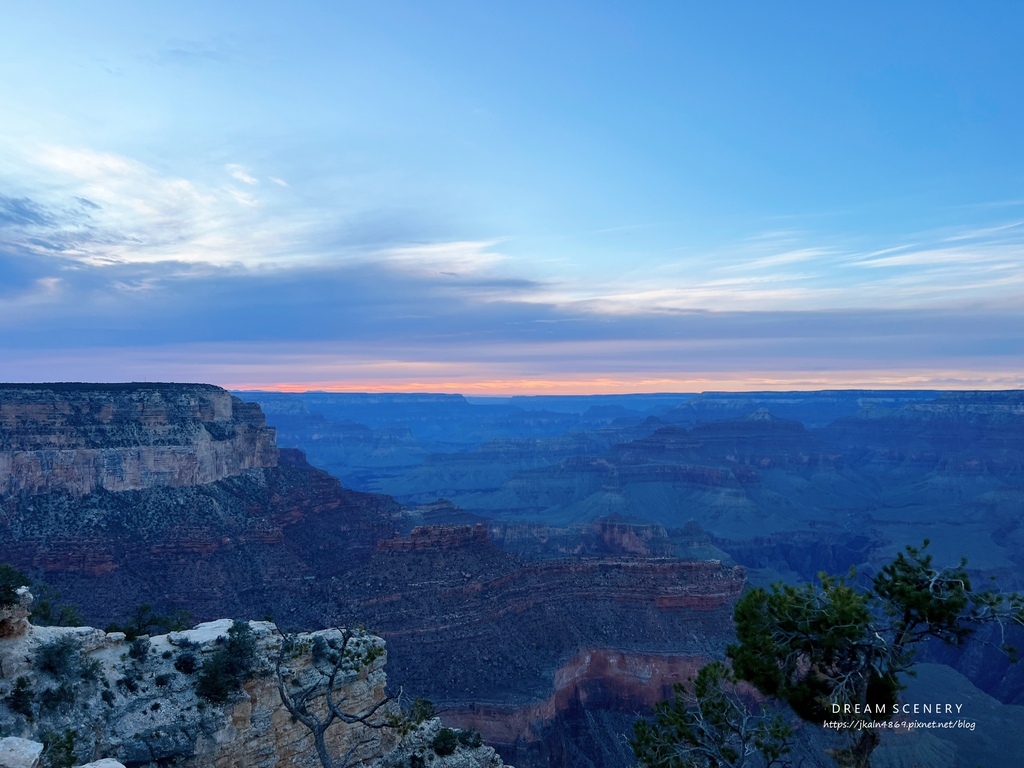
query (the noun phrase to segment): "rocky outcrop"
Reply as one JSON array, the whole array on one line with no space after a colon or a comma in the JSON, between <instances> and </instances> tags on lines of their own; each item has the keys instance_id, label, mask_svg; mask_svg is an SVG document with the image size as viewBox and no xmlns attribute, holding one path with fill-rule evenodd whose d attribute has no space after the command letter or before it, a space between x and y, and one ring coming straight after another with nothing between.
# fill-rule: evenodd
<instances>
[{"instance_id":1,"label":"rocky outcrop","mask_svg":"<svg viewBox=\"0 0 1024 768\"><path fill-rule=\"evenodd\" d=\"M124 385L82 384L44 384L38 385L0 385L0 494L62 492L80 496L99 490L114 491L197 486L236 476L248 469L276 466L277 456L273 428L267 427L259 407L239 400L217 386L188 384L146 384Z\"/></svg>"},{"instance_id":2,"label":"rocky outcrop","mask_svg":"<svg viewBox=\"0 0 1024 768\"><path fill-rule=\"evenodd\" d=\"M390 752L374 764L373 768L406 768L417 765L428 765L432 768L502 768L504 764L494 748L480 743L480 734L475 731L455 731L455 743L454 752L445 748L437 749L446 729L439 718L432 718L422 724L410 733Z\"/></svg>"},{"instance_id":3,"label":"rocky outcrop","mask_svg":"<svg viewBox=\"0 0 1024 768\"><path fill-rule=\"evenodd\" d=\"M25 634L29 626L28 622L33 596L27 587L21 587L16 591L17 601L10 605L0 607L0 640L4 639L20 637Z\"/></svg>"},{"instance_id":4,"label":"rocky outcrop","mask_svg":"<svg viewBox=\"0 0 1024 768\"><path fill-rule=\"evenodd\" d=\"M28 739L24 739L17 737L0 738L0 768L39 768L45 747L42 743ZM77 766L77 768L127 768L118 761L108 758L105 758Z\"/></svg>"},{"instance_id":5,"label":"rocky outcrop","mask_svg":"<svg viewBox=\"0 0 1024 768\"><path fill-rule=\"evenodd\" d=\"M282 707L273 666L282 645L282 636L273 624L252 621L245 625L256 639L256 653L251 675L241 691L219 706L197 696L195 682L200 665L218 651L233 622L222 619L190 630L128 643L122 633L107 633L91 628L30 627L23 636L0 641L0 667L3 671L0 711L0 732L38 739L54 733L65 736L78 762L110 757L131 768L162 764L172 761L183 768L292 765L316 768L319 764L312 750L312 735ZM347 676L338 693L353 712L360 712L384 698L383 653L359 674ZM357 741L369 740L363 754L368 757L382 754L398 742L394 732L339 728L332 732L331 748L344 752ZM15 686L29 692L17 707L12 704ZM310 663L308 654L293 665L297 674ZM376 637L367 641L383 646ZM182 663L189 656L195 664Z\"/></svg>"},{"instance_id":6,"label":"rocky outcrop","mask_svg":"<svg viewBox=\"0 0 1024 768\"><path fill-rule=\"evenodd\" d=\"M630 520L616 514L594 520L588 524L561 528L541 523L524 523L492 522L489 527L489 534L492 540L504 549L521 556L553 557L607 555L635 555L641 557L663 557L675 554L676 546L663 526Z\"/></svg>"},{"instance_id":7,"label":"rocky outcrop","mask_svg":"<svg viewBox=\"0 0 1024 768\"><path fill-rule=\"evenodd\" d=\"M319 698L313 697L311 710L321 715L328 677L323 673L325 655L346 634L351 640L344 646L356 663L343 662L331 695L344 711L357 716L373 712L368 725L338 721L325 732L326 751L336 759L386 768L407 764L412 753L438 768L502 768L503 762L476 737L457 739L451 750L434 752L441 723L433 719L404 736L396 702L386 696L384 641L361 630L345 633L339 628L284 636L271 622L235 622L220 619L188 630L127 642L123 633L106 633L92 628L27 627L21 635L0 640L0 737L0 767L35 768L45 741L57 740L82 768L152 768L172 764L180 768L321 768L311 731L282 704L281 685L292 692L320 684ZM238 632L250 637L255 649L244 686L221 703L204 699L196 682Z\"/></svg>"},{"instance_id":8,"label":"rocky outcrop","mask_svg":"<svg viewBox=\"0 0 1024 768\"><path fill-rule=\"evenodd\" d=\"M474 542L482 542L487 541L488 535L482 524L478 523L474 526L446 525L420 526L415 527L408 537L397 537L381 541L377 547L384 550L405 551L443 550L462 546Z\"/></svg>"}]
</instances>

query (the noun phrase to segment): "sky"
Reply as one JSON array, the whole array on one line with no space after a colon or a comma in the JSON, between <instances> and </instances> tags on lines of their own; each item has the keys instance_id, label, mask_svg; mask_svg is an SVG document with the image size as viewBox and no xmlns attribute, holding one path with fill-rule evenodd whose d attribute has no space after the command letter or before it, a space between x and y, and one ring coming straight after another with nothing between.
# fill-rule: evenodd
<instances>
[{"instance_id":1,"label":"sky","mask_svg":"<svg viewBox=\"0 0 1024 768\"><path fill-rule=\"evenodd\" d=\"M478 395L835 388L1018 388L1024 386L1024 98L1024 5L1016 3L792 3L562 2L28 3L0 2L0 381L203 381L238 389L444 391Z\"/></svg>"}]
</instances>

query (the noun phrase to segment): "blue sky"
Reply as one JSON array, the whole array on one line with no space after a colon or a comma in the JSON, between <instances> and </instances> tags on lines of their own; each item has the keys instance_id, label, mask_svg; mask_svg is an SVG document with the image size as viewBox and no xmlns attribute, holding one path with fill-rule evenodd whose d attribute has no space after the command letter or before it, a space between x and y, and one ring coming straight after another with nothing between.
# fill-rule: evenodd
<instances>
[{"instance_id":1,"label":"blue sky","mask_svg":"<svg viewBox=\"0 0 1024 768\"><path fill-rule=\"evenodd\" d=\"M1024 385L1024 49L1019 43L1024 7L1009 3L861 4L844 8L822 3L420 3L172 4L0 4L0 380L201 380L234 387L445 390L472 393L872 387L1016 387Z\"/></svg>"}]
</instances>

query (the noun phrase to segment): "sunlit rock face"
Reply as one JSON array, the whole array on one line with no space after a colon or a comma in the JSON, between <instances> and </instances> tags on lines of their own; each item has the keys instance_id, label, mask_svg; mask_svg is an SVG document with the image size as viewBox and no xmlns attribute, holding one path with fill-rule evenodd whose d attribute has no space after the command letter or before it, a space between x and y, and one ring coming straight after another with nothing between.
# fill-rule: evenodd
<instances>
[{"instance_id":1,"label":"sunlit rock face","mask_svg":"<svg viewBox=\"0 0 1024 768\"><path fill-rule=\"evenodd\" d=\"M242 401L212 385L176 384L107 385L97 384L0 385L0 494L62 492L81 495L100 490L119 491L202 485L235 476L248 469L276 466L277 454L273 428L267 427L259 407Z\"/></svg>"}]
</instances>

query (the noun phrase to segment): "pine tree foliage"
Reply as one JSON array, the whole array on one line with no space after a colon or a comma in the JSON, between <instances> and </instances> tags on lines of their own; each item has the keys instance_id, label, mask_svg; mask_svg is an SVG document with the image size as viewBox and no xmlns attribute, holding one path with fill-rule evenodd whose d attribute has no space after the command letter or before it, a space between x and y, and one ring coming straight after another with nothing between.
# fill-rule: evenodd
<instances>
[{"instance_id":1,"label":"pine tree foliage","mask_svg":"<svg viewBox=\"0 0 1024 768\"><path fill-rule=\"evenodd\" d=\"M638 721L631 745L641 765L650 768L769 768L786 765L792 731L780 717L760 708L755 713L737 691L737 679L723 662L713 662L700 670L690 692L681 684L674 685L674 697L655 706L654 722Z\"/></svg>"},{"instance_id":2,"label":"pine tree foliage","mask_svg":"<svg viewBox=\"0 0 1024 768\"><path fill-rule=\"evenodd\" d=\"M1015 661L1016 649L1005 640L1008 627L1024 624L1024 603L1020 595L973 589L964 558L956 567L936 567L926 539L922 547L907 546L868 583L858 583L854 571L846 579L820 573L819 582L748 589L733 612L738 641L727 649L732 673L721 667L704 680L719 680L718 686L695 685L692 696L678 690L674 700L658 706L653 724L638 724L634 748L642 764L651 768L728 767L756 764L736 762L755 753L763 766L784 759L784 753L758 751L757 745L766 741L773 725L754 719L749 728L764 735L739 738L735 723L747 723L735 713L725 716L727 702L741 702L724 694L721 684L736 678L753 684L761 693L786 703L801 720L820 724L827 720L852 722L870 711L872 719L890 719L902 687L901 676L910 671L918 645L929 637L950 645L962 645L980 626L995 624L1002 633L1001 649ZM838 765L865 768L880 740L874 729L851 730L849 745L831 753ZM716 728L694 728L698 718Z\"/></svg>"}]
</instances>

